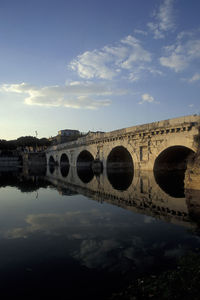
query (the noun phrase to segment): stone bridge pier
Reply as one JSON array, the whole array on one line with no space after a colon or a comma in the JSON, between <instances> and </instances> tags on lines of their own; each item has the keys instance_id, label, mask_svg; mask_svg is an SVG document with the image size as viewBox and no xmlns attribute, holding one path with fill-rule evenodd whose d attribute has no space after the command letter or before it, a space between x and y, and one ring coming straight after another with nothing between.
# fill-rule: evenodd
<instances>
[{"instance_id":1,"label":"stone bridge pier","mask_svg":"<svg viewBox=\"0 0 200 300\"><path fill-rule=\"evenodd\" d=\"M100 160L106 170L110 168L119 169L124 166L132 168L135 170L144 171L182 169L186 169L188 159L194 155L197 151L199 146L198 142L200 123L200 116L194 115L184 117L166 120L143 125L135 126L105 133L99 132L91 133L75 141L54 146L48 148L46 152L47 164L51 165L55 164L60 166L65 165L80 168L90 168L91 164L94 160Z\"/></svg>"}]
</instances>

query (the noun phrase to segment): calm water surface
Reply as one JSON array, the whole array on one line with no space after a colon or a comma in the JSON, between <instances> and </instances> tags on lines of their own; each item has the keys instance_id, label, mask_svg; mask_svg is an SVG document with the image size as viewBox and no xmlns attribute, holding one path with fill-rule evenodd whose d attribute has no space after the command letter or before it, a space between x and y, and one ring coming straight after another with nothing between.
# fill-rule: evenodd
<instances>
[{"instance_id":1,"label":"calm water surface","mask_svg":"<svg viewBox=\"0 0 200 300\"><path fill-rule=\"evenodd\" d=\"M178 258L191 250L196 251L200 248L199 227L198 222L200 198L198 194L190 191L184 192L182 177L171 173L168 178L166 174L155 175L151 173L140 174L124 173L123 169L117 173L113 171L97 176L89 172L66 168L58 169L50 168L43 174L29 171L23 172L1 170L0 175L0 291L4 298L11 296L18 296L28 299L78 299L83 296L87 299L106 299L113 293L121 289L134 279L146 274L153 274L174 267Z\"/></svg>"}]
</instances>

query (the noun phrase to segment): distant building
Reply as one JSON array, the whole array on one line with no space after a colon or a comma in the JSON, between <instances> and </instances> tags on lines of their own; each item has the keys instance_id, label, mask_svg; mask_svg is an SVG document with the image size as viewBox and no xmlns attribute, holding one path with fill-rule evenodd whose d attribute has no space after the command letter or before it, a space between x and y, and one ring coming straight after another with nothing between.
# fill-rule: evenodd
<instances>
[{"instance_id":1,"label":"distant building","mask_svg":"<svg viewBox=\"0 0 200 300\"><path fill-rule=\"evenodd\" d=\"M66 130L60 130L58 131L58 135L53 137L50 137L49 140L53 145L58 144L59 144L72 141L78 139L81 135L80 131L78 130L64 129Z\"/></svg>"},{"instance_id":2,"label":"distant building","mask_svg":"<svg viewBox=\"0 0 200 300\"><path fill-rule=\"evenodd\" d=\"M58 135L63 136L68 136L66 137L73 136L77 136L81 133L77 130L65 129L66 130L62 130L58 131Z\"/></svg>"}]
</instances>

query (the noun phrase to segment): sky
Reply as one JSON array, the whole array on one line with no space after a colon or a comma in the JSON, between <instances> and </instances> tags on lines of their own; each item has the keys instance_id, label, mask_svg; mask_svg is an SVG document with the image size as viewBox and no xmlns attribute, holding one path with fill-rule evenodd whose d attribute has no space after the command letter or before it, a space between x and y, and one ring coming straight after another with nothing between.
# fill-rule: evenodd
<instances>
[{"instance_id":1,"label":"sky","mask_svg":"<svg viewBox=\"0 0 200 300\"><path fill-rule=\"evenodd\" d=\"M38 138L55 136L60 129L77 129L82 132L95 131L109 131L171 118L200 113L200 0L33 0L0 0L0 139L8 140L29 135L35 136L37 130Z\"/></svg>"}]
</instances>

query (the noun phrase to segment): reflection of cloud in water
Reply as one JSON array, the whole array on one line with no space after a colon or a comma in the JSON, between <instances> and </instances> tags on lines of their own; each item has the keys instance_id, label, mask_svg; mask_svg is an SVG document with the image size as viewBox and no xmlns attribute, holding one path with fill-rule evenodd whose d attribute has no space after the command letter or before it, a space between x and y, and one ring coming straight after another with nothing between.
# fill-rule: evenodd
<instances>
[{"instance_id":1,"label":"reflection of cloud in water","mask_svg":"<svg viewBox=\"0 0 200 300\"><path fill-rule=\"evenodd\" d=\"M76 230L82 228L90 226L94 218L98 217L98 211L92 210L84 213L79 211L72 212L68 212L64 214L49 213L45 214L36 214L28 215L26 219L27 226L22 228L17 228L10 230L7 234L9 238L16 238L23 237L27 236L32 233L41 232L52 235L58 235L60 231L61 236L63 233L62 229L68 230L72 229L75 235ZM68 232L66 230L66 235Z\"/></svg>"},{"instance_id":2,"label":"reflection of cloud in water","mask_svg":"<svg viewBox=\"0 0 200 300\"><path fill-rule=\"evenodd\" d=\"M114 269L118 269L123 273L129 270L133 270L137 268L145 268L153 265L154 261L153 256L149 255L147 247L145 249L144 241L139 237L133 236L131 241L129 247L121 241L113 239L109 240L99 240L95 239L91 240L83 240L80 246L80 250L72 254L74 258L79 260L82 264L89 268L105 269L110 271Z\"/></svg>"},{"instance_id":3,"label":"reflection of cloud in water","mask_svg":"<svg viewBox=\"0 0 200 300\"><path fill-rule=\"evenodd\" d=\"M92 239L94 240L88 239L90 240L83 240L81 243L80 247L80 251L77 251L73 253L73 257L77 259L82 262L82 264L88 267L89 268L94 268L96 267L101 268L105 268L115 262L115 258L107 254L110 252L115 249L120 247L120 243L114 240L100 240Z\"/></svg>"},{"instance_id":4,"label":"reflection of cloud in water","mask_svg":"<svg viewBox=\"0 0 200 300\"><path fill-rule=\"evenodd\" d=\"M26 226L19 228L15 228L6 232L5 236L8 238L30 238L37 233L41 236L48 235L52 238L65 238L68 245L66 255L70 255L81 264L89 268L94 268L103 269L109 271L116 269L123 273L129 270L136 270L134 269L144 270L152 267L156 262L155 260L158 254L160 260L168 260L170 256L181 254L179 250L174 249L174 245L169 244L169 240L175 235L178 239L181 246L184 249L186 241L178 234L165 227L160 223L163 230L163 235L157 235L155 228L155 222L153 218L144 216L140 217L136 215L130 218L126 215L122 216L108 211L103 212L96 209L83 212L79 211L68 212L61 214L55 213L28 215L26 219ZM148 239L145 237L148 233Z\"/></svg>"},{"instance_id":5,"label":"reflection of cloud in water","mask_svg":"<svg viewBox=\"0 0 200 300\"><path fill-rule=\"evenodd\" d=\"M186 250L187 249L183 249L180 244L178 247L170 249L166 251L165 252L165 256L171 258L177 258L185 254Z\"/></svg>"},{"instance_id":6,"label":"reflection of cloud in water","mask_svg":"<svg viewBox=\"0 0 200 300\"><path fill-rule=\"evenodd\" d=\"M119 219L117 223L115 223L116 220L113 216L111 212L107 211L102 212L96 209L90 210L85 212L79 211L68 212L63 214L54 213L40 214L31 214L26 217L26 226L19 228L15 228L6 232L6 237L13 238L26 237L33 233L41 232L45 234L54 235L63 235L70 237L81 239L86 236L97 236L100 229L102 234L105 236L109 235L110 230L118 228L126 228L130 226L130 222L124 223L124 221Z\"/></svg>"},{"instance_id":7,"label":"reflection of cloud in water","mask_svg":"<svg viewBox=\"0 0 200 300\"><path fill-rule=\"evenodd\" d=\"M148 216L144 216L144 223L148 224L156 222L155 218Z\"/></svg>"},{"instance_id":8,"label":"reflection of cloud in water","mask_svg":"<svg viewBox=\"0 0 200 300\"><path fill-rule=\"evenodd\" d=\"M148 256L147 251L144 248L143 239L133 234L132 230L127 230L127 228L133 228L135 221L131 218L132 222L121 222L124 220L118 220L117 224L115 223L116 219L111 213L107 212L101 213L97 210L92 210L83 213L79 211L69 212L62 214L56 214L52 213L46 214L28 215L26 219L26 226L22 228L16 228L7 232L6 235L7 238L28 238L35 234L43 234L52 236L65 236L68 241L77 240L76 245L71 247L66 251L70 251L70 255L81 263L89 268L107 269L114 268L118 268L123 271L131 268L135 268L135 265L139 265L141 260L146 258L142 257L142 255ZM127 237L129 241L127 249ZM127 234L124 234L124 229Z\"/></svg>"}]
</instances>

